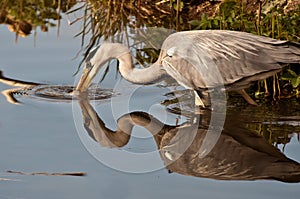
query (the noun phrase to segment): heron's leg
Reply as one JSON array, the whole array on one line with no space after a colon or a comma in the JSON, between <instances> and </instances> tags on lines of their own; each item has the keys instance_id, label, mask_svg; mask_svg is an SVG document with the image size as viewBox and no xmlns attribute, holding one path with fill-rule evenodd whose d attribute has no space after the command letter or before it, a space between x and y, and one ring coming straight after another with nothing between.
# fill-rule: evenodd
<instances>
[{"instance_id":1,"label":"heron's leg","mask_svg":"<svg viewBox=\"0 0 300 199\"><path fill-rule=\"evenodd\" d=\"M258 105L247 93L244 89L240 89L242 90L237 90L237 94L238 93L243 96L243 97L249 104L257 106Z\"/></svg>"},{"instance_id":2,"label":"heron's leg","mask_svg":"<svg viewBox=\"0 0 300 199\"><path fill-rule=\"evenodd\" d=\"M196 91L194 89L195 99L195 104L198 106L205 107L204 103L203 102Z\"/></svg>"}]
</instances>

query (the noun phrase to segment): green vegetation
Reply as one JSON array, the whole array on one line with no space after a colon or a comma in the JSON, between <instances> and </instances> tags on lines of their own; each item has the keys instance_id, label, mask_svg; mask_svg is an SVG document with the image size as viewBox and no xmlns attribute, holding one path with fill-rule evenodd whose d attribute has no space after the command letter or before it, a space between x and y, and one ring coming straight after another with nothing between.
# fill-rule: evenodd
<instances>
[{"instance_id":1,"label":"green vegetation","mask_svg":"<svg viewBox=\"0 0 300 199\"><path fill-rule=\"evenodd\" d=\"M47 32L49 27L55 27L56 25L55 21L57 21L59 27L61 16L61 12L65 12L69 9L76 4L76 0L22 0L1 0L0 5L0 24L6 24L9 30L16 33L16 42L19 35L25 37L31 33L32 29L36 30L37 27L40 27L40 31Z\"/></svg>"},{"instance_id":2,"label":"green vegetation","mask_svg":"<svg viewBox=\"0 0 300 199\"><path fill-rule=\"evenodd\" d=\"M281 76L282 81L283 80L286 80L291 81L292 86L295 88L299 87L300 83L300 74L296 74L295 72L290 69L287 69L287 71L288 73Z\"/></svg>"},{"instance_id":3,"label":"green vegetation","mask_svg":"<svg viewBox=\"0 0 300 199\"><path fill-rule=\"evenodd\" d=\"M255 13L252 9L250 12L246 10L246 6L244 1L236 0L228 0L222 2L219 6L219 11L215 16L209 17L205 14L202 15L200 19L191 20L189 23L193 26L194 29L213 29L234 30L248 32L255 34L271 37L277 39L291 40L300 42L300 4L295 9L285 13L284 8L275 6L268 11L263 11L263 8L258 8Z\"/></svg>"}]
</instances>

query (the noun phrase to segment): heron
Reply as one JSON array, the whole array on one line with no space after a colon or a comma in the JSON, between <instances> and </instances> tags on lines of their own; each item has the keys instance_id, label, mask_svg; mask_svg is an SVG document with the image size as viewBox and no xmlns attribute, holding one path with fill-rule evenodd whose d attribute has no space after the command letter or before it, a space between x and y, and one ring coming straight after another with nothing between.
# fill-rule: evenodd
<instances>
[{"instance_id":1,"label":"heron","mask_svg":"<svg viewBox=\"0 0 300 199\"><path fill-rule=\"evenodd\" d=\"M187 31L177 32L170 35L163 42L159 56L156 62L146 68L138 68L134 67L131 52L128 47L120 43L115 43L105 42L91 51L86 61L82 75L76 88L77 92L86 92L92 81L102 66L108 61L116 58L119 62L119 71L124 78L130 82L138 84L148 84L160 81L167 76L174 78L180 85L195 92L195 105L206 106L201 99L202 92L207 90L221 87L228 91L235 91L242 95L249 104L256 105L258 104L246 93L245 88L249 87L252 82L265 79L279 72L287 63L300 63L300 44L295 42L290 41L278 40L245 32L222 30L196 30L192 31Z\"/></svg>"}]
</instances>

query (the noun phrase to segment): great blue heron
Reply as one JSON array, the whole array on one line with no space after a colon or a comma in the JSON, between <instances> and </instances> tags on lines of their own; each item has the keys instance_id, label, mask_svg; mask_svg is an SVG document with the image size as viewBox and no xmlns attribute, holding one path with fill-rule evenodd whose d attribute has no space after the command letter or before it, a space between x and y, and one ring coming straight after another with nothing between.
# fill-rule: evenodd
<instances>
[{"instance_id":1,"label":"great blue heron","mask_svg":"<svg viewBox=\"0 0 300 199\"><path fill-rule=\"evenodd\" d=\"M300 44L288 41L282 41L243 32L219 30L200 30L198 31L186 31L174 33L167 37L162 46L158 60L151 67L140 69L134 68L131 54L129 49L123 45L118 43L104 43L93 51L91 53L91 58L87 60L83 73L76 89L80 92L86 91L90 85L93 79L103 64L109 60L115 58L119 60L119 70L122 76L128 81L139 84L148 84L159 81L166 75L173 77L178 83L188 89L194 90L196 95L196 104L204 105L200 98L201 91L213 88L225 86L226 90L234 90L241 94L249 104L257 105L244 90L253 81L261 80L279 72L286 63L300 63Z\"/></svg>"}]
</instances>

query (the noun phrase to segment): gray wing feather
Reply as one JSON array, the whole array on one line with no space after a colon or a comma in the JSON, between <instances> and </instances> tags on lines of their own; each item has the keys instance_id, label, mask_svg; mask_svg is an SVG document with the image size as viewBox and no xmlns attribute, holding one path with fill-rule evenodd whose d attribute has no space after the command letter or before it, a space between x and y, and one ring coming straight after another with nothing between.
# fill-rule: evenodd
<instances>
[{"instance_id":1,"label":"gray wing feather","mask_svg":"<svg viewBox=\"0 0 300 199\"><path fill-rule=\"evenodd\" d=\"M169 36L163 44L162 49L167 51L172 48L172 53L163 59L163 64L169 73L178 73L175 79L188 82L190 87L199 88L213 87L221 85L228 85L236 82L244 78L269 71L281 69L283 63L296 63L300 62L300 44L286 41L281 41L244 32L213 30L206 30L202 31L193 31L179 32Z\"/></svg>"}]
</instances>

